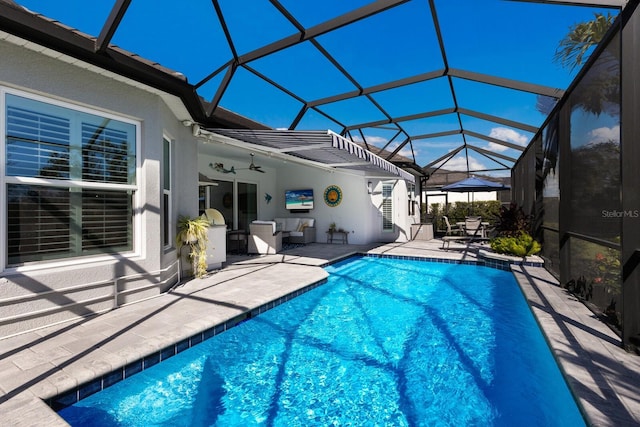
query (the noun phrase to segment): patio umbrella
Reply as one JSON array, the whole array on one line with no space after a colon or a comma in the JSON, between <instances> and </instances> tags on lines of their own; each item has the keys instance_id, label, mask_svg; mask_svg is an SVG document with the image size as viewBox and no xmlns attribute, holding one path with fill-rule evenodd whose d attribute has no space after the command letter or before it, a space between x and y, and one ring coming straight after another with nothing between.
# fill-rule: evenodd
<instances>
[{"instance_id":1,"label":"patio umbrella","mask_svg":"<svg viewBox=\"0 0 640 427\"><path fill-rule=\"evenodd\" d=\"M479 192L486 192L497 191L510 190L510 187L506 185L473 176L462 180L442 187L441 191L450 192L472 193ZM473 211L474 204L472 199L470 212Z\"/></svg>"},{"instance_id":2,"label":"patio umbrella","mask_svg":"<svg viewBox=\"0 0 640 427\"><path fill-rule=\"evenodd\" d=\"M487 180L473 176L462 180L442 187L441 191L456 192L478 192L497 191L508 190L511 188L503 184Z\"/></svg>"}]
</instances>

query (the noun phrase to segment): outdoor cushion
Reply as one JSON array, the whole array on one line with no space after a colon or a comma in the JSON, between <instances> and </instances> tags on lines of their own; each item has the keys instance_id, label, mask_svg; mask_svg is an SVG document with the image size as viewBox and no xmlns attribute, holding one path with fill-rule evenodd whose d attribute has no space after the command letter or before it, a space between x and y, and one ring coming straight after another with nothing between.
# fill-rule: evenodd
<instances>
[{"instance_id":1,"label":"outdoor cushion","mask_svg":"<svg viewBox=\"0 0 640 427\"><path fill-rule=\"evenodd\" d=\"M276 222L274 221L268 221L258 220L254 220L253 223L258 224L271 224L273 229L273 234L277 233L276 232Z\"/></svg>"},{"instance_id":2,"label":"outdoor cushion","mask_svg":"<svg viewBox=\"0 0 640 427\"><path fill-rule=\"evenodd\" d=\"M308 243L315 242L315 218L291 217L276 217L274 219L278 231L288 232L289 241L295 243Z\"/></svg>"},{"instance_id":3,"label":"outdoor cushion","mask_svg":"<svg viewBox=\"0 0 640 427\"><path fill-rule=\"evenodd\" d=\"M303 220L301 220L299 224L297 229L296 230L297 232L301 232L305 230L303 229L309 226L308 225L307 221Z\"/></svg>"},{"instance_id":4,"label":"outdoor cushion","mask_svg":"<svg viewBox=\"0 0 640 427\"><path fill-rule=\"evenodd\" d=\"M292 217L294 218L285 218L285 221L283 230L286 231L297 231L300 222L300 218L296 217Z\"/></svg>"}]
</instances>

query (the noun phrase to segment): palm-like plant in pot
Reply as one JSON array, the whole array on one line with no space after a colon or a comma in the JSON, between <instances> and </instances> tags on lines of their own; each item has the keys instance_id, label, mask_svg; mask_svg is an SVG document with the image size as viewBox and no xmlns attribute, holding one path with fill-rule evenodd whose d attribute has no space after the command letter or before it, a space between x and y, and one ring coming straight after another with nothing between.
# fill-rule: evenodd
<instances>
[{"instance_id":1,"label":"palm-like plant in pot","mask_svg":"<svg viewBox=\"0 0 640 427\"><path fill-rule=\"evenodd\" d=\"M178 247L178 255L183 247L188 246L190 250L189 257L192 262L193 272L196 277L201 278L207 273L207 256L206 252L208 240L207 233L209 222L207 219L201 217L191 218L187 216L180 216L178 219L178 232L176 238L176 243Z\"/></svg>"}]
</instances>

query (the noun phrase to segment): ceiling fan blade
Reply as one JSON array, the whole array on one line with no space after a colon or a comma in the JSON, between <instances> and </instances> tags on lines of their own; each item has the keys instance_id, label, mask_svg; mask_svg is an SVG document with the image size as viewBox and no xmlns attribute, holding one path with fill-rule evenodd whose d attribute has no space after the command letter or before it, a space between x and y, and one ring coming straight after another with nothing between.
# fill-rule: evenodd
<instances>
[{"instance_id":1,"label":"ceiling fan blade","mask_svg":"<svg viewBox=\"0 0 640 427\"><path fill-rule=\"evenodd\" d=\"M264 173L266 172L262 170L261 171L261 166L256 166L254 163L254 153L250 153L251 158L251 162L249 168L250 170L259 172Z\"/></svg>"}]
</instances>

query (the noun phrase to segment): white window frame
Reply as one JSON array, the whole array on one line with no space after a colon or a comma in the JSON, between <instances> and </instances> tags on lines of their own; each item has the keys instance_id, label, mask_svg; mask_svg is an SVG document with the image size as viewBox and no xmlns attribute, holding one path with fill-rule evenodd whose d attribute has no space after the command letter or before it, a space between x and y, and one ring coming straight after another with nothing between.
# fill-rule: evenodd
<instances>
[{"instance_id":1,"label":"white window frame","mask_svg":"<svg viewBox=\"0 0 640 427\"><path fill-rule=\"evenodd\" d=\"M395 225L393 220L394 214L394 202L393 197L394 183L390 182L383 182L382 185L382 193L381 191L382 201L380 207L382 215L381 231L384 233L389 233L394 231ZM390 203L390 227L385 227L385 204L386 202ZM389 190L389 196L385 196L385 190Z\"/></svg>"},{"instance_id":2,"label":"white window frame","mask_svg":"<svg viewBox=\"0 0 640 427\"><path fill-rule=\"evenodd\" d=\"M7 184L28 184L40 186L110 190L129 190L133 192L132 245L132 250L125 253L120 253L104 255L97 254L29 262L19 266L7 267L7 241L6 236L0 243L0 271L25 271L50 267L66 266L111 259L115 256L130 257L140 256L141 251L140 244L142 240L141 223L141 218L138 212L142 202L138 184L143 180L141 165L141 121L109 112L39 95L16 89L0 86L0 151L3 155L0 161L0 184L2 188L0 192L0 226L3 231L7 229ZM79 112L93 115L133 125L135 129L135 184L114 184L93 182L77 180L66 180L12 176L6 176L6 131L7 95L12 95Z\"/></svg>"},{"instance_id":3,"label":"white window frame","mask_svg":"<svg viewBox=\"0 0 640 427\"><path fill-rule=\"evenodd\" d=\"M170 249L174 246L175 234L175 225L173 215L173 200L172 193L174 185L174 180L173 176L174 168L174 139L170 138L166 133L163 136L163 154L161 175L162 179L162 210L163 214L162 223L163 231L162 236L164 249ZM168 158L165 157L165 143L168 144ZM165 177L169 177L168 189L165 188ZM165 236L165 226L168 234ZM165 168L169 169L168 173L166 173ZM167 238L166 242L164 241L165 237ZM165 210L165 202L167 206Z\"/></svg>"},{"instance_id":4,"label":"white window frame","mask_svg":"<svg viewBox=\"0 0 640 427\"><path fill-rule=\"evenodd\" d=\"M416 200L416 196L415 191L416 187L415 183L409 182L407 182L408 209L408 215L411 216L415 216L416 214L416 209L417 205Z\"/></svg>"}]
</instances>

